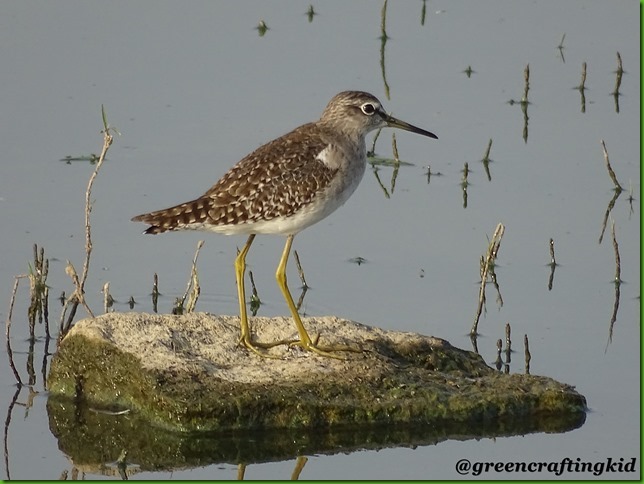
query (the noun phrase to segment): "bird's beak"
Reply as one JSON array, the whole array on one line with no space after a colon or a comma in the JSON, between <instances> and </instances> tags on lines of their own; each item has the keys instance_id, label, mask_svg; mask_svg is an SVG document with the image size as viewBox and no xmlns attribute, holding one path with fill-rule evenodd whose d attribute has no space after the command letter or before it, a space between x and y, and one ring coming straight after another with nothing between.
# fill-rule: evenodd
<instances>
[{"instance_id":1,"label":"bird's beak","mask_svg":"<svg viewBox=\"0 0 644 484\"><path fill-rule=\"evenodd\" d=\"M439 139L436 135L430 132L410 124L401 120L397 119L392 116L388 114L383 112L381 115L389 127L394 127L425 136L435 139Z\"/></svg>"}]
</instances>

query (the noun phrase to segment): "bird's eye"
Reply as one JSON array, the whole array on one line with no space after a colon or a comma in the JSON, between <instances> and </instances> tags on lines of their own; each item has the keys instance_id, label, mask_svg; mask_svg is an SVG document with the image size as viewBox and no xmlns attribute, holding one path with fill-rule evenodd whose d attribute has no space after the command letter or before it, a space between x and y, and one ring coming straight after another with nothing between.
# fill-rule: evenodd
<instances>
[{"instance_id":1,"label":"bird's eye","mask_svg":"<svg viewBox=\"0 0 644 484\"><path fill-rule=\"evenodd\" d=\"M370 116L374 114L376 112L376 108L373 104L369 103L366 103L360 106L360 107L363 113Z\"/></svg>"}]
</instances>

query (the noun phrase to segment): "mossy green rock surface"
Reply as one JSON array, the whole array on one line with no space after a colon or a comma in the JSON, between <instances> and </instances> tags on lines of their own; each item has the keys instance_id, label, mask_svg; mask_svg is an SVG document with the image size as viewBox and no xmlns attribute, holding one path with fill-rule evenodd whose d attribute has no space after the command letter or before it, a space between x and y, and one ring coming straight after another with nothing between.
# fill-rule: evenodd
<instances>
[{"instance_id":1,"label":"mossy green rock surface","mask_svg":"<svg viewBox=\"0 0 644 484\"><path fill-rule=\"evenodd\" d=\"M583 422L586 400L570 386L545 377L501 373L490 368L479 355L453 347L446 340L410 333L386 331L333 317L303 318L311 336L320 334L320 345L340 344L360 348L361 352L343 352L344 361L321 357L284 344L267 350L274 358L262 358L238 345L239 318L197 313L181 316L128 313L112 313L78 322L62 342L52 362L48 383L52 400L67 408L84 406L99 412L127 409L157 429L186 432L216 432L282 429L326 429L396 424L479 427L498 428L506 423L522 421L530 430L564 431ZM287 318L253 318L251 322L255 339L266 342L297 337L291 320Z\"/></svg>"}]
</instances>

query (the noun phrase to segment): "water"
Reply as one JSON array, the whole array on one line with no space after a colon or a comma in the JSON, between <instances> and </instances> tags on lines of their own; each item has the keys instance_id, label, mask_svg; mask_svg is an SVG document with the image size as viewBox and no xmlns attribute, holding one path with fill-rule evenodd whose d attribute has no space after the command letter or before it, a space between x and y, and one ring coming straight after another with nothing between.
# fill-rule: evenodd
<instances>
[{"instance_id":1,"label":"water","mask_svg":"<svg viewBox=\"0 0 644 484\"><path fill-rule=\"evenodd\" d=\"M303 2L193 2L189 7L171 2L4 2L0 7L0 49L2 92L0 186L0 216L3 222L0 294L8 304L15 275L27 272L34 242L44 247L50 260L51 312L54 327L60 314L55 297L72 289L64 270L67 258L81 271L84 247L83 208L85 189L93 167L80 161L68 165L59 158L100 152L100 105L105 104L109 120L120 132L94 185L92 222L94 249L86 291L92 309L101 310L101 286L108 280L120 311L131 295L140 303L135 310L150 311L152 273L160 274L160 310L168 312L185 287L197 240L206 239L199 260L202 294L197 309L224 314L237 313L232 259L243 238L193 233L145 236L130 216L198 197L237 160L261 144L319 116L330 96L346 88L372 91L394 115L438 134L438 142L397 131L399 157L414 164L401 167L391 198L387 198L369 166L361 186L342 209L294 239L310 286L303 308L310 315L334 314L385 328L435 334L467 349L478 295L479 260L498 221L506 225L496 270L504 305L500 309L489 286L487 312L480 322L479 352L492 363L506 323L511 323L515 354L510 370L523 373L522 338L530 336L531 372L575 385L591 407L585 424L575 432L447 442L421 447L358 452L347 455L310 456L300 476L307 479L460 478L453 467L460 458L483 462L559 462L566 457L594 463L640 455L640 187L639 4L633 1L596 2L492 1L426 2L425 25L421 25L422 2L391 1L387 4L385 66L391 99L386 97L381 68L381 1L325 2L314 6L318 13L309 24ZM44 351L42 338L35 343L36 380L31 405L26 387L11 410L15 380L6 363L0 368L1 414L11 414L4 473L19 479L55 478L72 467L49 430L40 366ZM284 241L280 237L258 237L247 259L262 299L261 315L287 314L273 276ZM615 299L615 262L609 226L602 244L598 243L603 218L613 194L599 139L604 139L617 177L625 188L611 212L620 252L622 285L612 342L607 343ZM28 348L26 283L22 281L14 310L12 342L19 371L25 380ZM133 478L235 478L238 468L230 463L168 473L140 473ZM289 461L248 466L246 478L289 478L296 463ZM507 104L522 97L527 64L530 70L527 142L521 106ZM613 96L618 50L625 64L618 113ZM548 290L549 239L554 238L557 263L552 290ZM557 477L550 473L483 473L486 478ZM391 157L391 129L381 133L375 151ZM464 162L470 165L467 209L460 184ZM481 161L489 140L493 139L489 182ZM587 62L585 113L579 90L582 62ZM381 167L378 174L389 193L392 168ZM262 38L254 28L262 18L270 28ZM292 263L288 275L295 295L298 276ZM639 460L635 475L603 473L602 477L639 477ZM426 166L444 175L426 178ZM368 260L361 266L347 261L356 256ZM9 306L0 305L0 317L6 319ZM571 471L560 477L591 477ZM470 65L475 72L469 79L463 71Z\"/></svg>"}]
</instances>

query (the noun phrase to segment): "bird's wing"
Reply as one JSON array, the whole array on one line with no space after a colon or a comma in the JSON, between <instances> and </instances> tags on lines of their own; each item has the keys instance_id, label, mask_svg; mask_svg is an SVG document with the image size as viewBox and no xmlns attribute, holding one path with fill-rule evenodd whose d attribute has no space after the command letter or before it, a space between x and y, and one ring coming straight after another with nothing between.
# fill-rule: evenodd
<instances>
[{"instance_id":1,"label":"bird's wing","mask_svg":"<svg viewBox=\"0 0 644 484\"><path fill-rule=\"evenodd\" d=\"M159 233L202 224L217 225L236 225L289 216L311 202L316 194L328 186L337 170L317 157L331 144L324 132L308 124L297 129L260 147L233 166L221 179L199 198L170 208L136 216L132 220L151 224L145 233Z\"/></svg>"}]
</instances>

